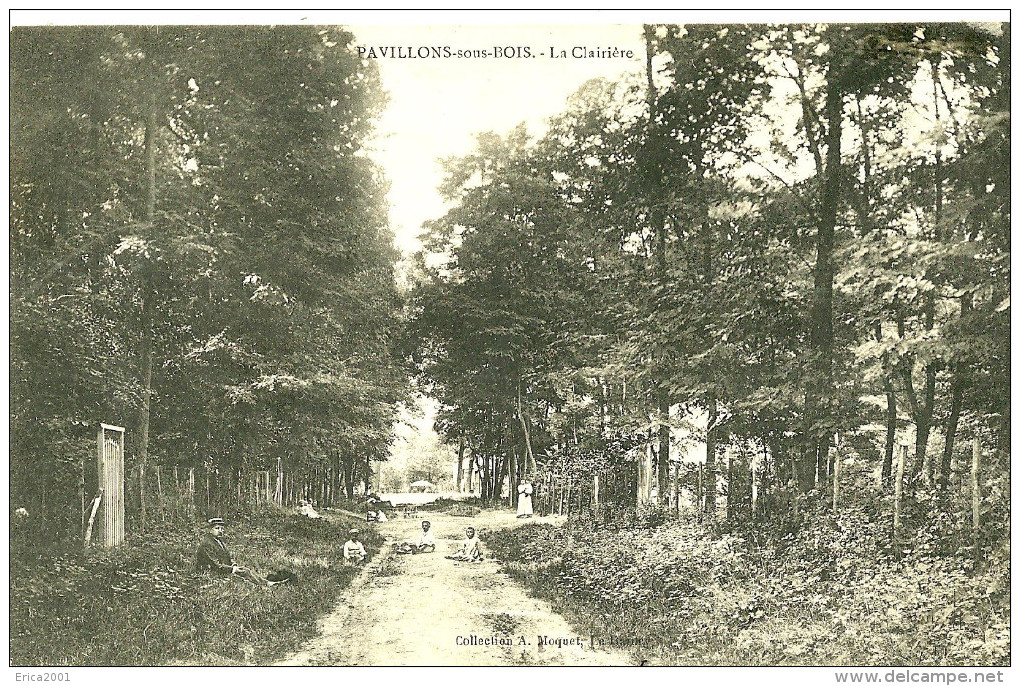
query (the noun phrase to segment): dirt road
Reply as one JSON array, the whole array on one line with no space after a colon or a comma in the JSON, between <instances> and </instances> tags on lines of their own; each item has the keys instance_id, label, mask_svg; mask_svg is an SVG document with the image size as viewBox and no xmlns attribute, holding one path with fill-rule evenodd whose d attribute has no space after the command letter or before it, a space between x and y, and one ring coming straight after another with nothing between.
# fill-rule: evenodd
<instances>
[{"instance_id":1,"label":"dirt road","mask_svg":"<svg viewBox=\"0 0 1020 686\"><path fill-rule=\"evenodd\" d=\"M420 532L420 519L395 519L374 526L388 538L386 549L373 559L350 587L335 610L321 621L318 636L278 665L627 665L633 662L622 653L590 648L590 637L580 636L548 604L530 597L522 587L500 571L491 559L472 564L447 560L444 556L455 550L466 526L490 529L518 525L511 512L487 512L472 518L429 514L438 543L436 554L393 555L388 544L393 541L415 540Z\"/></svg>"}]
</instances>

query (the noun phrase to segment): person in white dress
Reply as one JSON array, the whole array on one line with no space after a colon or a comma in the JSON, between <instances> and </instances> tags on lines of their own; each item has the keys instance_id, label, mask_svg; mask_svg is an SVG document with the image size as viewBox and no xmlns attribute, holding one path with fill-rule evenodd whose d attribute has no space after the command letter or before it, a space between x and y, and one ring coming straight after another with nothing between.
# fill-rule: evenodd
<instances>
[{"instance_id":1,"label":"person in white dress","mask_svg":"<svg viewBox=\"0 0 1020 686\"><path fill-rule=\"evenodd\" d=\"M532 500L533 488L530 483L521 483L518 487L518 495L517 518L527 518L533 516L533 507Z\"/></svg>"}]
</instances>

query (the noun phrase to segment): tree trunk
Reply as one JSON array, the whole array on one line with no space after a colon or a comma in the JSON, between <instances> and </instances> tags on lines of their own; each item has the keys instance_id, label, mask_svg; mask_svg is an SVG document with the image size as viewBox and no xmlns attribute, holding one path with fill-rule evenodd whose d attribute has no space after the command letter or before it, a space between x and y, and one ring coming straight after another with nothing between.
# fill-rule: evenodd
<instances>
[{"instance_id":1,"label":"tree trunk","mask_svg":"<svg viewBox=\"0 0 1020 686\"><path fill-rule=\"evenodd\" d=\"M661 392L658 413L659 418L658 435L659 448L656 467L658 490L658 498L660 505L666 497L669 487L670 436L669 414L670 402L666 393Z\"/></svg>"},{"instance_id":2,"label":"tree trunk","mask_svg":"<svg viewBox=\"0 0 1020 686\"><path fill-rule=\"evenodd\" d=\"M698 474L696 500L697 504L697 510L699 515L698 520L702 522L705 507L704 492L704 479L705 465L698 463Z\"/></svg>"},{"instance_id":3,"label":"tree trunk","mask_svg":"<svg viewBox=\"0 0 1020 686\"><path fill-rule=\"evenodd\" d=\"M883 382L887 403L885 452L882 467L882 482L885 486L891 483L893 474L893 462L896 442L897 416L896 394L891 379L888 375L883 375Z\"/></svg>"},{"instance_id":4,"label":"tree trunk","mask_svg":"<svg viewBox=\"0 0 1020 686\"><path fill-rule=\"evenodd\" d=\"M653 80L654 26L645 25L647 97L649 117L644 171L650 209L649 222L655 234L655 284L660 289L665 288L668 278L668 266L666 252L666 237L665 216L660 206L662 201L662 171L655 156L660 149L660 131L657 123L658 107L657 91ZM664 498L669 486L669 464L670 446L669 411L671 401L661 378L656 395L659 448L656 462L654 467L657 491L660 499ZM659 377L666 374L666 355L660 352L658 362Z\"/></svg>"},{"instance_id":5,"label":"tree trunk","mask_svg":"<svg viewBox=\"0 0 1020 686\"><path fill-rule=\"evenodd\" d=\"M491 494L490 459L487 457L482 457L479 467L480 467L480 495L482 500L488 502Z\"/></svg>"},{"instance_id":6,"label":"tree trunk","mask_svg":"<svg viewBox=\"0 0 1020 686\"><path fill-rule=\"evenodd\" d=\"M833 56L830 66L825 112L827 121L825 166L816 240L816 257L811 315L811 347L814 352L812 378L809 382L805 405L806 428L805 448L802 452L797 484L802 493L814 488L816 464L819 454L827 455L827 447L816 434L814 424L825 417L831 410L830 404L833 392L832 369L834 330L833 325L833 299L835 230L840 198L842 116L842 99L841 76L835 63L839 56Z\"/></svg>"},{"instance_id":7,"label":"tree trunk","mask_svg":"<svg viewBox=\"0 0 1020 686\"><path fill-rule=\"evenodd\" d=\"M933 416L937 366L935 360L930 360L925 367L925 386L924 390L925 414L924 421L918 423L917 440L915 451L916 469L923 475L925 483L931 486L934 482L933 464L927 455L927 444ZM942 176L942 161L941 148L936 144L934 151L933 181L935 190L934 223L934 237L936 242L943 242L944 236L942 219L944 202ZM932 77L935 124L940 125L941 115L939 106L938 65L934 62L930 62ZM929 295L926 302L925 323L927 330L931 331L934 327L935 308L936 304L934 295Z\"/></svg>"},{"instance_id":8,"label":"tree trunk","mask_svg":"<svg viewBox=\"0 0 1020 686\"><path fill-rule=\"evenodd\" d=\"M353 500L354 498L355 480L355 474L356 464L352 458L345 463L344 477L345 483L345 492L348 499Z\"/></svg>"},{"instance_id":9,"label":"tree trunk","mask_svg":"<svg viewBox=\"0 0 1020 686\"><path fill-rule=\"evenodd\" d=\"M800 447L799 454L795 452L790 458L791 480L798 492L805 493L809 492L815 485L815 474L817 458L816 453L817 445L812 436L810 417L815 413L818 399L814 397L813 391L809 390L805 394L805 422L803 438ZM809 384L815 383L809 380Z\"/></svg>"},{"instance_id":10,"label":"tree trunk","mask_svg":"<svg viewBox=\"0 0 1020 686\"><path fill-rule=\"evenodd\" d=\"M462 492L463 474L463 463L465 448L465 443L462 435L459 439L457 463L456 468L456 492Z\"/></svg>"},{"instance_id":11,"label":"tree trunk","mask_svg":"<svg viewBox=\"0 0 1020 686\"><path fill-rule=\"evenodd\" d=\"M513 453L509 450L498 466L496 473L496 478L493 489L493 502L500 500L503 485L509 472L509 468Z\"/></svg>"},{"instance_id":12,"label":"tree trunk","mask_svg":"<svg viewBox=\"0 0 1020 686\"><path fill-rule=\"evenodd\" d=\"M914 466L912 472L914 481L925 477L924 469L927 459L927 445L930 433L930 423L927 419L923 419L916 423L915 451Z\"/></svg>"},{"instance_id":13,"label":"tree trunk","mask_svg":"<svg viewBox=\"0 0 1020 686\"><path fill-rule=\"evenodd\" d=\"M142 287L142 305L140 355L142 388L139 422L139 440L138 463L141 475L147 463L150 426L150 408L152 389L152 377L153 363L152 358L153 336L154 300L153 285L151 271L154 265L148 265ZM153 231L155 216L156 190L155 177L155 134L157 123L156 95L153 89L149 94L147 118L145 129L146 166L146 221L149 231ZM144 529L147 516L147 499L144 479L139 480L139 496L141 513L140 528Z\"/></svg>"},{"instance_id":14,"label":"tree trunk","mask_svg":"<svg viewBox=\"0 0 1020 686\"><path fill-rule=\"evenodd\" d=\"M735 489L734 485L735 481L735 476L733 451L730 449L725 449L724 454L726 458L726 484L725 517L728 521L735 518L740 498L737 491L742 489Z\"/></svg>"},{"instance_id":15,"label":"tree trunk","mask_svg":"<svg viewBox=\"0 0 1020 686\"><path fill-rule=\"evenodd\" d=\"M933 482L933 472L931 460L928 458L927 451L933 416L936 379L936 363L932 360L925 367L924 405L921 409L921 415L916 423L917 427L915 451L915 477L923 475L924 483L930 486ZM933 327L929 326L929 330Z\"/></svg>"},{"instance_id":16,"label":"tree trunk","mask_svg":"<svg viewBox=\"0 0 1020 686\"><path fill-rule=\"evenodd\" d=\"M519 467L519 463L516 448L510 454L508 459L509 463L509 474L510 478L509 487L510 506L516 508L518 500L517 488L520 484Z\"/></svg>"},{"instance_id":17,"label":"tree trunk","mask_svg":"<svg viewBox=\"0 0 1020 686\"><path fill-rule=\"evenodd\" d=\"M532 447L529 428L525 416L523 412L521 396L521 384L518 380L517 409L517 416L522 428L526 449L524 471L527 474L532 474L537 471L537 465Z\"/></svg>"},{"instance_id":18,"label":"tree trunk","mask_svg":"<svg viewBox=\"0 0 1020 686\"><path fill-rule=\"evenodd\" d=\"M715 517L716 501L716 432L715 427L718 411L717 400L713 394L708 401L708 422L706 434L706 453L704 487L704 494L705 502L704 509L707 519L711 520Z\"/></svg>"},{"instance_id":19,"label":"tree trunk","mask_svg":"<svg viewBox=\"0 0 1020 686\"><path fill-rule=\"evenodd\" d=\"M908 412L916 427L915 446L915 469L910 472L916 476L921 475L925 458L933 408L934 388L934 366L930 362L926 367L926 385L923 399L918 399L913 382L913 360L911 356L907 356L896 366L896 371L900 375L903 386L903 395L907 402ZM905 321L902 309L898 309L896 314L898 335L901 340L905 335ZM933 310L927 308L926 315L929 319L926 325L930 329L933 322ZM925 405L924 400L931 397L931 404Z\"/></svg>"},{"instance_id":20,"label":"tree trunk","mask_svg":"<svg viewBox=\"0 0 1020 686\"><path fill-rule=\"evenodd\" d=\"M364 480L365 494L367 495L370 491L371 481L373 476L371 466L370 459L370 455L366 452L365 461L365 471Z\"/></svg>"},{"instance_id":21,"label":"tree trunk","mask_svg":"<svg viewBox=\"0 0 1020 686\"><path fill-rule=\"evenodd\" d=\"M943 503L948 502L949 490L952 462L952 458L962 402L964 382L958 366L954 371L951 387L950 411L946 420L945 437L945 443L940 466L938 486L940 493L940 499Z\"/></svg>"}]
</instances>

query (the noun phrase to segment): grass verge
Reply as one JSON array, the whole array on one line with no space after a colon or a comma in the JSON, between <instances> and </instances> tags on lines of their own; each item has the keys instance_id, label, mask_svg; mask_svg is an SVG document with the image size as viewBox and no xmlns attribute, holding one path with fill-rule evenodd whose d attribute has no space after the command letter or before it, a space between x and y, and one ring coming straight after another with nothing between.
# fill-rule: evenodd
<instances>
[{"instance_id":1,"label":"grass verge","mask_svg":"<svg viewBox=\"0 0 1020 686\"><path fill-rule=\"evenodd\" d=\"M156 526L118 550L68 553L12 547L10 585L10 662L11 666L222 665L262 665L274 663L316 633L317 618L330 610L358 572L343 565L342 547L350 527L359 523L343 515L316 520L264 510L229 524L227 545L238 562L263 574L282 569L295 572L298 580L270 588L257 586L238 578L222 578L194 571L194 554L201 535L201 527ZM361 526L369 556L376 554L383 538Z\"/></svg>"}]
</instances>

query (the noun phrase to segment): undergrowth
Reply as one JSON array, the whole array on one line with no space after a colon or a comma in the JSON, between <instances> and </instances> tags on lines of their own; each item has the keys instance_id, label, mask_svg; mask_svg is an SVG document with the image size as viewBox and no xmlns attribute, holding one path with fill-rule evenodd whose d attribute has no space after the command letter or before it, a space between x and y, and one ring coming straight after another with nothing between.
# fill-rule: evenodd
<instances>
[{"instance_id":1,"label":"undergrowth","mask_svg":"<svg viewBox=\"0 0 1020 686\"><path fill-rule=\"evenodd\" d=\"M853 511L820 519L778 539L750 544L746 533L712 531L696 523L664 522L652 516L611 527L593 517L574 518L567 526L533 525L485 534L486 541L508 573L537 596L548 600L582 633L631 651L638 660L657 665L1009 665L1009 542L986 549L978 563L966 548L948 552L931 531L921 530L903 545L891 546L883 524Z\"/></svg>"},{"instance_id":2,"label":"undergrowth","mask_svg":"<svg viewBox=\"0 0 1020 686\"><path fill-rule=\"evenodd\" d=\"M184 530L177 525L157 524L143 534L133 535L123 548L84 553L34 548L27 543L12 544L10 579L10 663L19 666L227 664L271 664L315 634L317 618L333 607L340 592L350 584L357 571L343 565L342 546L353 521L343 517L316 520L263 510L229 523L227 543L236 561L263 574L282 569L297 574L296 582L268 588L235 577L225 578L195 571L195 550L203 532L199 524ZM370 555L379 550L381 536L366 530L363 540Z\"/></svg>"}]
</instances>

